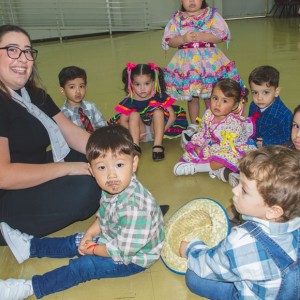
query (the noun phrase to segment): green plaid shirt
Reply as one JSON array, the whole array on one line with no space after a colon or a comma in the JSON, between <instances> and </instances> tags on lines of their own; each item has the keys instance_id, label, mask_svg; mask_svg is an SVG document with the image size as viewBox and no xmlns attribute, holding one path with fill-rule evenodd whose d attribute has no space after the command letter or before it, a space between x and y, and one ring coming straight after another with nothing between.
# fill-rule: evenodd
<instances>
[{"instance_id":1,"label":"green plaid shirt","mask_svg":"<svg viewBox=\"0 0 300 300\"><path fill-rule=\"evenodd\" d=\"M100 207L97 215L101 231L100 237L98 241L99 244L106 244L107 251L114 261L121 261L125 264L133 263L146 268L150 267L155 261L159 259L164 237L164 229L163 218L160 207L153 197L151 193L146 189L142 185L133 174L130 184L122 193L111 196L103 190L100 202Z\"/></svg>"}]
</instances>

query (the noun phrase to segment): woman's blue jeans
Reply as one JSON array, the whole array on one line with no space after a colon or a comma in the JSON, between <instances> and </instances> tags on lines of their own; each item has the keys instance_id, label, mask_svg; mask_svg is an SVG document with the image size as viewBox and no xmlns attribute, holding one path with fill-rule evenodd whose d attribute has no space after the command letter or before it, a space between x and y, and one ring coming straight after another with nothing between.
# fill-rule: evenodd
<instances>
[{"instance_id":1,"label":"woman's blue jeans","mask_svg":"<svg viewBox=\"0 0 300 300\"><path fill-rule=\"evenodd\" d=\"M134 264L125 265L121 262L115 262L110 258L91 255L87 255L83 256L80 256L74 259L70 259L69 264L46 273L43 275L37 275L33 276L32 281L33 289L36 297L39 299L46 295L64 290L77 285L80 283L94 279L121 277L125 277L144 271L144 268ZM75 241L76 234L71 236L62 238L35 238L31 239L30 257L70 258L79 255Z\"/></svg>"},{"instance_id":2,"label":"woman's blue jeans","mask_svg":"<svg viewBox=\"0 0 300 300\"><path fill-rule=\"evenodd\" d=\"M186 283L191 292L203 297L214 300L237 300L240 298L238 292L233 283L219 281L211 280L199 277L196 273L188 269L186 275Z\"/></svg>"}]
</instances>

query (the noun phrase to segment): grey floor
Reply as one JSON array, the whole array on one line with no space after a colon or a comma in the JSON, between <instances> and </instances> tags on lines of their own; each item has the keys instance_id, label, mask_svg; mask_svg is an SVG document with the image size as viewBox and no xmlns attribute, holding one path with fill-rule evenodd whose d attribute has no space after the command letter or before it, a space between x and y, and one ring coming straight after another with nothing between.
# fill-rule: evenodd
<instances>
[{"instance_id":1,"label":"grey floor","mask_svg":"<svg viewBox=\"0 0 300 300\"><path fill-rule=\"evenodd\" d=\"M123 88L121 80L121 71L129 60L138 63L156 62L159 66L164 67L170 59L175 50L165 53L160 46L163 30L124 34L115 34L111 37L105 35L91 38L69 39L62 42L41 43L34 45L39 51L38 64L40 73L48 92L60 107L64 100L58 90L58 81L57 76L61 68L70 65L77 65L86 69L88 76L88 92L85 99L96 103L106 118L114 116L114 107L124 96ZM278 68L281 74L280 85L282 89L281 96L283 100L291 110L300 103L300 43L299 18L260 18L228 21L233 38L227 51L225 44L220 46L227 56L235 61L243 80L247 83L248 75L254 67L261 65L268 64ZM198 174L191 176L175 177L172 172L173 167L182 153L177 140L165 140L166 158L163 162L153 162L151 158L151 143L142 144L143 153L137 174L140 180L153 194L160 204L170 204L170 211L165 217L166 221L181 205L192 199L206 197L217 200L225 206L230 204L232 193L229 185L212 179L206 174ZM150 300L169 300L200 299L188 291L185 285L183 276L172 273L164 267L163 263L159 261L149 270L144 273L129 278L94 281L82 284L69 290L46 297L45 299L73 300L77 299L102 300L125 299ZM42 273L67 263L67 260L33 259L27 261L21 265L17 264L7 247L0 247L0 278L4 279L12 277L29 279L32 275ZM61 236L84 230L90 224L91 220L74 224L54 235ZM201 115L205 106L201 105Z\"/></svg>"}]
</instances>

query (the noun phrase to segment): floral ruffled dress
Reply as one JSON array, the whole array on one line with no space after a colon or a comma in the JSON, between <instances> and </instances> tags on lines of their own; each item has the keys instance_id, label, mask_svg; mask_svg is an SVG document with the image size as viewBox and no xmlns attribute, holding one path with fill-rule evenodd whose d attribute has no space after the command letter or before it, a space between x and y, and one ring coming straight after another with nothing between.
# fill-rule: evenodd
<instances>
[{"instance_id":1,"label":"floral ruffled dress","mask_svg":"<svg viewBox=\"0 0 300 300\"><path fill-rule=\"evenodd\" d=\"M185 149L186 151L179 161L185 162L200 163L208 163L212 161L219 162L234 172L238 172L238 160L248 151L256 149L256 145L252 138L255 133L255 126L253 118L247 118L239 116L231 112L222 122L214 122L214 116L209 108L204 114L199 131L192 136L192 140L186 144ZM195 151L195 147L201 148L199 155Z\"/></svg>"},{"instance_id":2,"label":"floral ruffled dress","mask_svg":"<svg viewBox=\"0 0 300 300\"><path fill-rule=\"evenodd\" d=\"M189 43L186 48L180 49L176 52L168 65L164 70L167 92L169 95L177 100L191 100L192 96L196 96L205 99L210 98L213 86L218 81L224 78L231 78L239 82L241 86L244 86L233 61L230 61L218 47L210 43ZM229 29L226 23L220 14L213 8L207 7L202 11L200 15L194 16L184 17L184 13L180 11L175 12L165 29L162 44L164 51L169 49L168 43L171 38L180 36L191 30L198 32L203 32L210 33L223 40L228 42L231 38Z\"/></svg>"}]
</instances>

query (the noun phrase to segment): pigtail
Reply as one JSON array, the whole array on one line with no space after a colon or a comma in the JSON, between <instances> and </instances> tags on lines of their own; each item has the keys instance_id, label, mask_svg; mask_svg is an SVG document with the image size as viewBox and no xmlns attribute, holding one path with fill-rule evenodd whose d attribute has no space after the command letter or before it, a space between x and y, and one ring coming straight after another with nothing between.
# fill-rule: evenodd
<instances>
[{"instance_id":1,"label":"pigtail","mask_svg":"<svg viewBox=\"0 0 300 300\"><path fill-rule=\"evenodd\" d=\"M150 67L151 71L154 71L154 86L153 97L155 94L159 94L160 98L162 94L160 83L160 69L156 64L152 62L148 62L148 64Z\"/></svg>"},{"instance_id":2,"label":"pigtail","mask_svg":"<svg viewBox=\"0 0 300 300\"><path fill-rule=\"evenodd\" d=\"M133 99L133 93L131 77L131 73L132 69L133 69L137 66L135 65L137 64L131 62L127 63L126 67L127 77L127 87L128 97L132 99Z\"/></svg>"}]
</instances>

